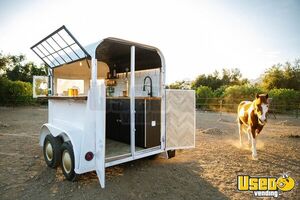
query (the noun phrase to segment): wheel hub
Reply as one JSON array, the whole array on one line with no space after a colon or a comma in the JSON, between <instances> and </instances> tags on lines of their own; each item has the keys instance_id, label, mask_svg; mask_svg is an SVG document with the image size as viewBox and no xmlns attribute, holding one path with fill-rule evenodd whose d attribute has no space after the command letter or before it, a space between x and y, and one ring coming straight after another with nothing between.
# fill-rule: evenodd
<instances>
[{"instance_id":1,"label":"wheel hub","mask_svg":"<svg viewBox=\"0 0 300 200\"><path fill-rule=\"evenodd\" d=\"M68 151L66 149L63 153L62 158L62 164L65 171L65 172L69 173L71 172L72 164L71 157Z\"/></svg>"},{"instance_id":2,"label":"wheel hub","mask_svg":"<svg viewBox=\"0 0 300 200\"><path fill-rule=\"evenodd\" d=\"M52 161L53 157L53 148L50 142L48 141L46 144L46 149L45 147L46 151L46 156L49 161Z\"/></svg>"}]
</instances>

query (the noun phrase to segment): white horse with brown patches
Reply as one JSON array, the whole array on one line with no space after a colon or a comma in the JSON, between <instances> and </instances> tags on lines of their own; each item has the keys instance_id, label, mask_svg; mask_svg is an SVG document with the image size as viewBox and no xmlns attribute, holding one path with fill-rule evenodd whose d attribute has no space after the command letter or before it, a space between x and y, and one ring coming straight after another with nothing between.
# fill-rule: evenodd
<instances>
[{"instance_id":1,"label":"white horse with brown patches","mask_svg":"<svg viewBox=\"0 0 300 200\"><path fill-rule=\"evenodd\" d=\"M258 135L262 130L267 121L267 114L269 107L268 94L262 94L258 95L257 93L255 101L250 102L252 101L243 101L239 104L238 109L238 124L239 128L240 144L242 147L242 135L243 129L246 134L248 134L248 139L249 145L253 146L252 147L252 155L253 159L257 159L256 143L256 139Z\"/></svg>"}]
</instances>

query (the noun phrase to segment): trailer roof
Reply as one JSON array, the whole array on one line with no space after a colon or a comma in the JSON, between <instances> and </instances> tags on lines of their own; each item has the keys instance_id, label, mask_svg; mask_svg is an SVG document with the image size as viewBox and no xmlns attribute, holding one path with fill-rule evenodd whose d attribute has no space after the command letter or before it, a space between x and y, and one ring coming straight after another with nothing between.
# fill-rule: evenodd
<instances>
[{"instance_id":1,"label":"trailer roof","mask_svg":"<svg viewBox=\"0 0 300 200\"><path fill-rule=\"evenodd\" d=\"M136 57L135 64L135 70L144 70L148 69L159 68L163 65L157 48L151 46L138 43L120 39L110 37L103 40L96 48L96 56L97 60L104 62L111 68L115 68L118 73L125 72L126 68L130 69L130 50L131 46L135 46L136 49L135 54L136 52L135 59Z\"/></svg>"}]
</instances>

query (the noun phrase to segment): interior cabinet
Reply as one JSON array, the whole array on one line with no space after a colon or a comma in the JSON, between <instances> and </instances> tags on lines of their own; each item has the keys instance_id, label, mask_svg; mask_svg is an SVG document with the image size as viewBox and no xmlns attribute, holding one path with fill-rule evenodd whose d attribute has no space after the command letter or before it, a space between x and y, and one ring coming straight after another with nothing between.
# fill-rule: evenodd
<instances>
[{"instance_id":1,"label":"interior cabinet","mask_svg":"<svg viewBox=\"0 0 300 200\"><path fill-rule=\"evenodd\" d=\"M115 140L126 143L130 143L130 105L127 99L107 99L106 104L106 136L107 138Z\"/></svg>"},{"instance_id":2,"label":"interior cabinet","mask_svg":"<svg viewBox=\"0 0 300 200\"><path fill-rule=\"evenodd\" d=\"M135 108L136 112L135 117L135 142L136 146L147 148L156 146L160 145L160 124L161 120L160 116L161 106L161 101L158 99L135 99ZM114 140L130 144L130 99L107 99L106 104L106 137Z\"/></svg>"},{"instance_id":3,"label":"interior cabinet","mask_svg":"<svg viewBox=\"0 0 300 200\"><path fill-rule=\"evenodd\" d=\"M145 124L145 129L144 136L145 140L143 144L145 148L153 147L156 146L160 145L160 141L161 119L161 101L159 100L146 100L145 103L146 103L145 110L146 112L145 117L146 115Z\"/></svg>"}]
</instances>

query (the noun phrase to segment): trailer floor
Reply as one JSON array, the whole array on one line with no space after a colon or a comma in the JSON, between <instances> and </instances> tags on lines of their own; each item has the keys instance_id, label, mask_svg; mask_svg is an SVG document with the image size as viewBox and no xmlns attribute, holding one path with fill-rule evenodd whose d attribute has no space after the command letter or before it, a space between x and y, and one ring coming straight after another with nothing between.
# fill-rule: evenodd
<instances>
[{"instance_id":1,"label":"trailer floor","mask_svg":"<svg viewBox=\"0 0 300 200\"><path fill-rule=\"evenodd\" d=\"M125 156L127 155L129 156L131 152L129 144L124 143L109 139L106 139L106 146L105 157L111 161L117 159L121 156ZM135 146L136 150L136 151L143 150L143 148Z\"/></svg>"}]
</instances>

